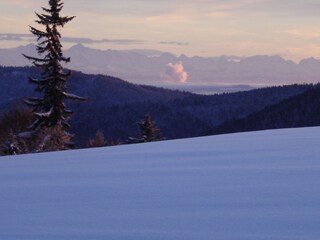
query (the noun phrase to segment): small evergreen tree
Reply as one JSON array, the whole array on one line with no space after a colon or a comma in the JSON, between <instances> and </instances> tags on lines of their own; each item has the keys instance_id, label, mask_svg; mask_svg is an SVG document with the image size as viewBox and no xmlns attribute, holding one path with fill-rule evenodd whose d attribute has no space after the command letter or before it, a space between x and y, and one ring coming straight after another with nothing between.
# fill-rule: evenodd
<instances>
[{"instance_id":1,"label":"small evergreen tree","mask_svg":"<svg viewBox=\"0 0 320 240\"><path fill-rule=\"evenodd\" d=\"M25 57L33 62L34 66L38 67L42 69L41 79L29 78L30 82L36 85L36 91L40 93L41 97L26 98L25 102L33 108L35 120L29 128L35 131L40 131L44 128L46 133L50 129L56 129L52 132L55 132L57 128L70 137L71 135L67 132L70 127L68 121L73 112L66 109L65 100L84 100L86 99L72 94L67 93L67 81L71 75L71 71L66 72L63 70L62 63L68 63L70 58L63 57L61 41L60 43L61 35L58 29L63 28L65 24L74 19L74 16L70 17L63 17L59 14L63 8L63 3L59 0L49 0L49 8L42 8L45 13L41 14L36 13L38 20L35 22L44 26L45 30L42 31L30 26L30 30L37 38L38 43L37 47L37 51L40 57L35 57L24 55ZM67 137L64 139L71 139Z\"/></svg>"},{"instance_id":2,"label":"small evergreen tree","mask_svg":"<svg viewBox=\"0 0 320 240\"><path fill-rule=\"evenodd\" d=\"M98 130L94 138L90 138L87 144L87 147L90 148L102 147L109 146L114 146L122 144L122 142L118 139L106 139L102 130Z\"/></svg>"},{"instance_id":3,"label":"small evergreen tree","mask_svg":"<svg viewBox=\"0 0 320 240\"><path fill-rule=\"evenodd\" d=\"M144 117L144 119L140 122L138 124L140 131L140 142L149 142L163 140L162 134L158 128L157 128L150 115L148 114L147 113Z\"/></svg>"},{"instance_id":4,"label":"small evergreen tree","mask_svg":"<svg viewBox=\"0 0 320 240\"><path fill-rule=\"evenodd\" d=\"M97 131L95 138L93 138L89 139L89 141L87 145L90 148L99 147L103 147L107 145L107 142L104 135L103 131L99 130L100 131Z\"/></svg>"}]
</instances>

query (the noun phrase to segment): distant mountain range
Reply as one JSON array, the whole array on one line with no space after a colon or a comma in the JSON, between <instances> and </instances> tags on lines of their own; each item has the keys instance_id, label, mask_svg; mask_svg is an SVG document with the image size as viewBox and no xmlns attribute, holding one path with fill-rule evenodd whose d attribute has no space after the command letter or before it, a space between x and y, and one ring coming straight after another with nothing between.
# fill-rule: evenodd
<instances>
[{"instance_id":1,"label":"distant mountain range","mask_svg":"<svg viewBox=\"0 0 320 240\"><path fill-rule=\"evenodd\" d=\"M65 51L65 55L71 57L72 61L67 67L87 73L96 74L105 74L118 77L134 83L145 84L192 90L192 86L200 88L207 88L207 86L220 85L245 85L245 89L251 89L246 85L261 86L265 86L300 83L316 83L320 81L320 60L312 58L302 60L298 63L286 60L278 56L263 56L241 57L230 56L212 57L188 57L184 55L179 56L169 53L150 50L129 50L125 51L111 50L104 51L90 48L78 44ZM11 49L0 49L0 65L7 66L20 66L31 65L28 61L22 57L22 53L29 55L36 55L34 44ZM182 83L180 76L184 76L183 83Z\"/></svg>"},{"instance_id":2,"label":"distant mountain range","mask_svg":"<svg viewBox=\"0 0 320 240\"><path fill-rule=\"evenodd\" d=\"M310 85L294 85L279 87L271 87L241 92L208 96L192 94L187 92L175 91L153 87L133 84L114 77L100 75L84 74L80 72L74 72L69 84L69 92L90 98L90 100L81 104L74 103L69 107L76 111L71 122L72 130L76 135L75 141L80 145L84 145L90 137L94 137L97 130L102 130L107 138L126 140L129 137L137 137L138 131L137 122L141 120L146 113L151 114L157 125L168 139L194 137L212 134L212 129L224 123L235 119L244 118L291 97L296 96L316 86ZM24 97L35 95L33 86L27 82L28 76L36 77L39 73L38 69L27 67L0 67L0 113L11 109L14 103L19 103ZM306 110L309 102L300 100ZM286 110L282 109L283 114L286 114Z\"/></svg>"}]
</instances>

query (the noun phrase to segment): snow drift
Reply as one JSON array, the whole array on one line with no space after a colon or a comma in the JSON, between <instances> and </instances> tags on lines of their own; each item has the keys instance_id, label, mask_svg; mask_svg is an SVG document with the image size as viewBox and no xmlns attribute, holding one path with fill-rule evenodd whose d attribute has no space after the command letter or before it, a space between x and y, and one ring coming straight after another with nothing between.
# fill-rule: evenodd
<instances>
[{"instance_id":1,"label":"snow drift","mask_svg":"<svg viewBox=\"0 0 320 240\"><path fill-rule=\"evenodd\" d=\"M41 240L45 239L74 240L104 239L113 240L267 240L314 240L320 238L320 151L319 144L320 128L305 128L236 134L126 146L0 158L0 239L21 240Z\"/></svg>"}]
</instances>

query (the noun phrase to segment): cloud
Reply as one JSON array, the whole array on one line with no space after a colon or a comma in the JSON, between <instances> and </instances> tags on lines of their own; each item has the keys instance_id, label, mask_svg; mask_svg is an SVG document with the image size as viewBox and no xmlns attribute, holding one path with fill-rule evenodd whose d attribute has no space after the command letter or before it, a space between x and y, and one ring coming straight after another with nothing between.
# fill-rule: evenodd
<instances>
[{"instance_id":1,"label":"cloud","mask_svg":"<svg viewBox=\"0 0 320 240\"><path fill-rule=\"evenodd\" d=\"M126 39L100 39L82 38L63 37L62 40L64 42L80 44L91 44L104 43L108 43L120 45L130 45L145 44L146 42L142 40ZM0 33L0 41L18 41L35 42L36 40L35 36L31 34L23 34L9 33L11 34L5 33Z\"/></svg>"},{"instance_id":2,"label":"cloud","mask_svg":"<svg viewBox=\"0 0 320 240\"><path fill-rule=\"evenodd\" d=\"M315 41L319 41L320 37L320 32L318 28L313 26L302 26L298 28L297 28L282 30L275 30L274 33L276 34L287 35L288 38L292 38L292 36L295 40L300 39L306 41L310 40Z\"/></svg>"},{"instance_id":3,"label":"cloud","mask_svg":"<svg viewBox=\"0 0 320 240\"><path fill-rule=\"evenodd\" d=\"M188 75L187 72L185 72L184 68L181 62L175 64L171 63L167 64L166 67L165 71L166 75L170 78L168 79L175 82L183 83L186 83L188 79Z\"/></svg>"},{"instance_id":4,"label":"cloud","mask_svg":"<svg viewBox=\"0 0 320 240\"><path fill-rule=\"evenodd\" d=\"M145 41L141 40L127 39L101 39L99 40L87 38L78 38L64 37L61 39L65 42L75 43L88 44L107 43L115 44L120 45L128 45L135 44L133 45L140 44L145 44Z\"/></svg>"},{"instance_id":5,"label":"cloud","mask_svg":"<svg viewBox=\"0 0 320 240\"><path fill-rule=\"evenodd\" d=\"M159 42L160 44L165 45L174 45L183 46L187 46L190 44L188 42L184 42L170 41L162 41L164 42Z\"/></svg>"},{"instance_id":6,"label":"cloud","mask_svg":"<svg viewBox=\"0 0 320 240\"><path fill-rule=\"evenodd\" d=\"M34 35L28 34L1 34L0 32L0 41L26 41L30 42L34 41L35 37L32 36Z\"/></svg>"}]
</instances>

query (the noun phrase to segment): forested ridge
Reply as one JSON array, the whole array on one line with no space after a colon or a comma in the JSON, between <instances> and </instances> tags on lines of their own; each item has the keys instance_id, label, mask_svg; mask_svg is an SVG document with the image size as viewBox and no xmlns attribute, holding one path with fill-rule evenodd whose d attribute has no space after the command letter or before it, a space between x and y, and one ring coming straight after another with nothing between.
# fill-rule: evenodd
<instances>
[{"instance_id":1,"label":"forested ridge","mask_svg":"<svg viewBox=\"0 0 320 240\"><path fill-rule=\"evenodd\" d=\"M75 114L71 121L71 132L75 133L75 142L82 147L98 130L102 131L107 139L114 139L125 142L128 137L138 135L139 131L137 124L146 113L150 114L161 130L166 139L171 139L200 136L224 132L223 127L218 131L216 127L236 119L242 119L261 111L270 111L267 107L277 104L312 89L318 89L318 85L311 84L270 87L241 92L206 96L148 86L137 85L109 76L84 74L80 72L74 72L68 86L71 92L79 95L88 97L90 101L80 104L74 103L69 106L74 110ZM32 94L32 88L27 80L29 75L37 75L38 71L34 68L26 67L0 67L0 100L1 112L7 111L24 98ZM237 120L233 125L234 131L250 130L243 127ZM296 118L301 124L291 124L287 126L301 126L306 122ZM300 105L310 105L302 95L305 101L297 100ZM280 112L284 115L291 110L283 108ZM280 124L281 127L286 127L286 124ZM226 132L232 131L224 127ZM263 128L257 126L256 130Z\"/></svg>"}]
</instances>

